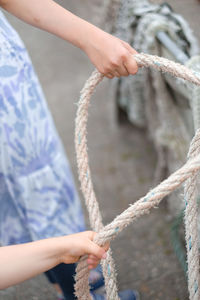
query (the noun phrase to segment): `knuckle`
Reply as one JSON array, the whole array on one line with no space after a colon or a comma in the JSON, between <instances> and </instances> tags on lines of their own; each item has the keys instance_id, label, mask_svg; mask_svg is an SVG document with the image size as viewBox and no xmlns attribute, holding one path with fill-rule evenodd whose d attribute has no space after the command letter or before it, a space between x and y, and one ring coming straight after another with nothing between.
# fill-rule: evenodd
<instances>
[{"instance_id":1,"label":"knuckle","mask_svg":"<svg viewBox=\"0 0 200 300\"><path fill-rule=\"evenodd\" d=\"M114 59L112 60L111 61L111 68L117 68L119 64L119 60L115 59Z\"/></svg>"},{"instance_id":2,"label":"knuckle","mask_svg":"<svg viewBox=\"0 0 200 300\"><path fill-rule=\"evenodd\" d=\"M108 78L112 79L113 77L113 75L109 73L107 73L104 75Z\"/></svg>"},{"instance_id":3,"label":"knuckle","mask_svg":"<svg viewBox=\"0 0 200 300\"><path fill-rule=\"evenodd\" d=\"M106 72L104 68L100 69L102 70L99 70L101 74L106 75Z\"/></svg>"},{"instance_id":4,"label":"knuckle","mask_svg":"<svg viewBox=\"0 0 200 300\"><path fill-rule=\"evenodd\" d=\"M110 73L112 68L109 66L105 66L103 69L103 73L105 74Z\"/></svg>"},{"instance_id":5,"label":"knuckle","mask_svg":"<svg viewBox=\"0 0 200 300\"><path fill-rule=\"evenodd\" d=\"M128 56L128 51L124 49L120 54L120 59L123 60L127 60Z\"/></svg>"},{"instance_id":6,"label":"knuckle","mask_svg":"<svg viewBox=\"0 0 200 300\"><path fill-rule=\"evenodd\" d=\"M100 68L99 67L99 72L104 75L106 74L106 71L104 67Z\"/></svg>"}]
</instances>

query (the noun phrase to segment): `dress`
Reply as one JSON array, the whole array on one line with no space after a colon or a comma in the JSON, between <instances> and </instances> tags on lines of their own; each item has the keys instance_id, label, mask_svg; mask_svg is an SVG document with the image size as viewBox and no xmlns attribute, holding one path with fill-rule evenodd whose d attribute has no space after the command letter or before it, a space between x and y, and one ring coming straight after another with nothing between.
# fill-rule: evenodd
<instances>
[{"instance_id":1,"label":"dress","mask_svg":"<svg viewBox=\"0 0 200 300\"><path fill-rule=\"evenodd\" d=\"M44 238L74 233L85 230L85 226L81 206L74 184L70 169L61 143L53 122L38 80L27 52L23 44L18 35L8 22L2 12L0 12L0 132L0 244L7 245L28 242Z\"/></svg>"}]
</instances>

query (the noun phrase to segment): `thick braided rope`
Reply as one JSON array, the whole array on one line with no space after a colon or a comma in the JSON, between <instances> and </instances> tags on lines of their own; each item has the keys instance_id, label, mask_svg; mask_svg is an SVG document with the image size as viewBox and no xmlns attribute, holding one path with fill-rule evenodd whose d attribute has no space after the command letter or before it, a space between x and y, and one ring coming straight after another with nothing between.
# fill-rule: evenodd
<instances>
[{"instance_id":1,"label":"thick braided rope","mask_svg":"<svg viewBox=\"0 0 200 300\"><path fill-rule=\"evenodd\" d=\"M93 188L88 161L86 133L86 129L88 114L88 109L90 98L96 86L104 78L98 71L94 71L90 78L87 81L82 91L77 113L75 138L77 158L81 186L89 213L91 226L98 234L95 242L102 245L111 240L135 219L144 214L148 213L150 209L157 206L163 198L177 188L187 179L193 176L200 168L200 155L196 156L188 161L185 165L156 187L118 216L107 226L103 227L99 208ZM186 80L200 86L200 74L193 71L181 65L160 57L144 54L137 54L134 57L137 62L139 67L152 67L160 71L169 73L175 76ZM78 265L77 270L75 289L77 298L81 300L91 299L89 292L88 281L88 273L85 258L82 258ZM106 285L107 299L118 299L115 274L112 269L113 264L111 255L103 262L103 269ZM186 242L190 246L191 228L194 232L197 230L196 225L192 226L186 222L187 227L186 232L189 232ZM200 134L198 130L195 137L198 141ZM196 277L195 281L198 287L199 278ZM188 260L189 265L188 267L190 270L190 260ZM198 248L195 255L197 257ZM190 295L195 294L190 291ZM197 299L192 296L192 300ZM197 237L196 232L193 236ZM188 274L192 273L188 270ZM189 286L189 289L194 288ZM195 210L197 208L191 208Z\"/></svg>"},{"instance_id":2,"label":"thick braided rope","mask_svg":"<svg viewBox=\"0 0 200 300\"><path fill-rule=\"evenodd\" d=\"M96 71L94 71L92 76L86 83L81 96L78 109L76 121L76 138L77 160L79 170L81 170L79 173L79 177L81 184L82 191L85 196L85 200L86 204L89 214L90 224L94 231L99 232L103 228L102 219L99 208L98 202L97 202L92 183L90 174L90 170L88 164L87 146L86 137L86 129L88 113L88 107L90 98L93 92L96 85L103 79L103 75ZM76 282L75 286L76 294L77 298L82 300L91 299L89 291L88 280L89 273L86 262L83 258L82 261L78 264L77 269ZM116 275L114 263L112 257L110 249L107 254L106 260L102 261L102 265L104 274L107 273L111 276L105 276L105 281L106 289L110 291L109 294L109 299L118 299L117 287L116 282ZM79 156L78 152L81 153Z\"/></svg>"},{"instance_id":3,"label":"thick braided rope","mask_svg":"<svg viewBox=\"0 0 200 300\"><path fill-rule=\"evenodd\" d=\"M197 220L198 216L197 195L197 172L193 172L192 177L188 178L185 184L184 190L185 210L185 236L187 243L187 250L188 272L188 287L190 295L190 299L199 300L200 296L199 289L199 266L198 243L198 232L196 229L198 228L198 224ZM196 134L191 143L190 149L188 155L188 161L200 155L200 129L198 129Z\"/></svg>"}]
</instances>

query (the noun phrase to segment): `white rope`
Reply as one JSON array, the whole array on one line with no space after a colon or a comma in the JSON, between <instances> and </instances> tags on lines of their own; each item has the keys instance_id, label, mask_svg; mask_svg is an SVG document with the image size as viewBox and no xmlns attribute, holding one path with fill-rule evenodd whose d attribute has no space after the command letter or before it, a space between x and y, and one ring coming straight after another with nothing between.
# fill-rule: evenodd
<instances>
[{"instance_id":1,"label":"white rope","mask_svg":"<svg viewBox=\"0 0 200 300\"><path fill-rule=\"evenodd\" d=\"M198 241L198 232L197 230L198 226L197 222L198 212L196 189L197 182L196 177L197 179L197 172L193 172L191 177L186 181L185 186L184 192L185 208L185 236L187 243L187 250L188 272L188 287L191 300L192 299L199 300L199 289L198 291L199 285L199 264ZM200 154L200 129L198 129L196 134L194 138L191 143L190 149L188 155L188 162Z\"/></svg>"},{"instance_id":2,"label":"white rope","mask_svg":"<svg viewBox=\"0 0 200 300\"><path fill-rule=\"evenodd\" d=\"M111 240L135 219L149 212L151 208L157 206L163 198L179 187L184 181L188 179L186 186L187 193L187 203L191 203L186 206L186 240L188 252L188 268L190 300L195 300L199 299L199 290L198 286L199 280L199 271L198 248L196 218L196 211L194 191L196 175L200 168L200 159L199 150L200 130L197 131L192 143L188 161L185 165L156 187L118 216L107 226L103 227L99 208L93 188L88 161L86 132L86 128L88 115L88 108L91 96L98 83L103 79L103 75L95 70L87 81L82 91L77 113L76 122L75 140L76 146L77 160L82 191L84 195L90 218L90 222L92 227L98 234L95 242L102 245ZM186 67L163 58L144 54L137 54L134 57L139 67L151 67L163 72L167 72L176 77L178 77L200 86L200 74L191 70ZM78 265L77 270L75 289L77 298L81 300L91 299L88 284L88 270L85 258L82 258ZM113 269L114 264L110 252L107 259L103 261L103 269L106 285L107 299L118 299L115 272Z\"/></svg>"}]
</instances>

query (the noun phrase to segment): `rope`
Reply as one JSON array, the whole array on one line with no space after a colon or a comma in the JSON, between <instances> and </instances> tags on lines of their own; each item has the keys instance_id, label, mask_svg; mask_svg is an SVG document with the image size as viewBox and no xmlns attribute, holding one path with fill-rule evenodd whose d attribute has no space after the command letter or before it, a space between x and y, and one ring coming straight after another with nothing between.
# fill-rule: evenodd
<instances>
[{"instance_id":1,"label":"rope","mask_svg":"<svg viewBox=\"0 0 200 300\"><path fill-rule=\"evenodd\" d=\"M191 177L187 179L184 190L185 206L185 236L187 243L187 251L188 273L188 287L191 300L192 299L199 300L199 289L198 291L200 277L199 276L199 264L198 241L198 233L197 229L198 225L197 222L198 212L198 208L196 200L197 180L197 172L194 172ZM200 153L200 135L196 134L194 138L191 143L190 149L188 155L188 161L195 157L197 157Z\"/></svg>"},{"instance_id":2,"label":"rope","mask_svg":"<svg viewBox=\"0 0 200 300\"><path fill-rule=\"evenodd\" d=\"M183 270L186 277L187 279L187 271L188 269L186 259L186 255L185 248L182 241L181 237L182 237L179 231L183 222L185 208L183 209L182 209L179 215L175 218L173 222L170 230L171 236L171 240L174 251L176 255Z\"/></svg>"},{"instance_id":3,"label":"rope","mask_svg":"<svg viewBox=\"0 0 200 300\"><path fill-rule=\"evenodd\" d=\"M195 86L185 81L181 80L165 75L143 68L135 76L123 77L112 81L113 86L112 95L115 99L118 107L125 111L128 121L137 127L145 128L149 137L153 143L157 156L157 158L154 175L154 185L156 185L161 181L183 165L185 161L190 143L196 129L199 128L200 112L198 108L200 101L199 86ZM167 3L159 5L155 4L153 5L147 0L119 0L122 4L119 11L116 28L116 35L130 44L140 53L142 52L165 57L175 61L174 55L159 42L157 38L157 33L162 31L185 53L192 58L187 61L186 66L200 73L200 71L197 67L199 62L193 56L199 54L198 43L188 23L179 15L170 9ZM167 198L167 207L171 216L175 218L184 207L184 201L179 201L183 193L183 186Z\"/></svg>"},{"instance_id":4,"label":"rope","mask_svg":"<svg viewBox=\"0 0 200 300\"><path fill-rule=\"evenodd\" d=\"M90 222L93 229L98 232L95 242L100 245L104 245L107 242L112 240L127 226L137 218L149 212L151 208L157 207L163 198L179 187L183 182L187 180L185 187L186 194L185 199L186 203L185 218L188 265L188 287L190 296L190 300L195 300L199 299L199 269L198 252L197 229L197 211L195 197L196 176L200 168L200 157L199 153L200 145L200 130L197 130L194 138L191 143L188 162L178 170L141 198L113 220L111 223L103 227L102 220L92 183L88 161L86 132L86 128L88 115L88 108L91 96L95 88L103 78L102 74L95 70L87 81L82 91L78 107L76 122L75 139L79 177L81 184L81 188L84 195L90 218ZM196 85L200 86L200 74L191 70L186 67L161 57L144 54L136 54L134 57L139 67L151 67L160 71L167 72L176 77L182 78ZM88 283L88 274L89 274L85 257L83 257L78 264L77 269L75 288L76 297L80 300L84 300L91 299ZM110 251L107 258L103 263L103 271L106 285L107 299L118 299L116 281L116 275L113 268L114 264Z\"/></svg>"}]
</instances>

